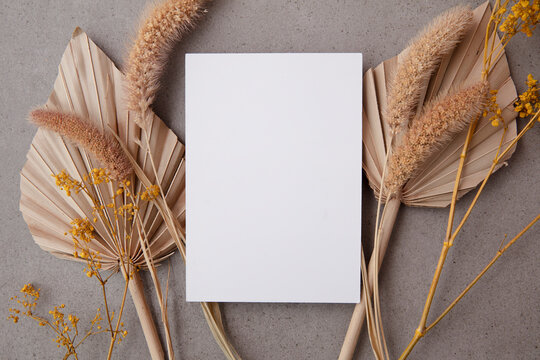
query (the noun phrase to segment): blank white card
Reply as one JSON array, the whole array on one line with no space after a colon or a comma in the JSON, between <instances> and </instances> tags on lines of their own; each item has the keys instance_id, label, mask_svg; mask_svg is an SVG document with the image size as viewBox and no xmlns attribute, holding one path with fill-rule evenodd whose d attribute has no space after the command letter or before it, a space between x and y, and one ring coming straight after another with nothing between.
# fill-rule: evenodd
<instances>
[{"instance_id":1,"label":"blank white card","mask_svg":"<svg viewBox=\"0 0 540 360\"><path fill-rule=\"evenodd\" d=\"M186 288L188 301L357 303L360 299L361 237L362 103L362 54L186 54L186 226L187 255Z\"/></svg>"}]
</instances>

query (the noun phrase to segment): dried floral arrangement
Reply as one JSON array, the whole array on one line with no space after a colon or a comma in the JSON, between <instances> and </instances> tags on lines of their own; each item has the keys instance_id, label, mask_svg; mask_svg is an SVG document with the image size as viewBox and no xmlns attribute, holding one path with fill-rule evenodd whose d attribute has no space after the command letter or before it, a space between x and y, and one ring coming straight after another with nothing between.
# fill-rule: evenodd
<instances>
[{"instance_id":1,"label":"dried floral arrangement","mask_svg":"<svg viewBox=\"0 0 540 360\"><path fill-rule=\"evenodd\" d=\"M427 319L447 254L474 207L490 176L505 164L512 154L519 139L539 121L540 111L537 82L530 74L527 80L527 90L518 97L509 69L504 50L511 38L521 32L530 37L540 18L540 1L495 1L493 10L488 1L473 11L469 7L460 6L443 13L422 31L401 54L367 71L364 81L364 153L363 166L370 184L379 200L374 239L374 247L368 266L363 260L363 279L362 302L355 307L340 354L339 359L352 359L365 317L372 350L377 359L389 358L383 326L378 285L378 273L388 246L393 226L401 203L409 206L442 207L450 206L447 228L438 265L434 274L420 322L410 343L399 358L406 359L418 341L450 311L506 250L540 218L536 216L516 237L498 249L496 256L432 324L427 325ZM458 226L454 229L455 205L458 199L479 185L475 196ZM516 120L517 115L531 118L518 134Z\"/></svg>"},{"instance_id":2,"label":"dried floral arrangement","mask_svg":"<svg viewBox=\"0 0 540 360\"><path fill-rule=\"evenodd\" d=\"M125 66L125 77L112 62L80 29L76 29L62 59L53 91L45 105L31 113L31 119L39 128L28 154L28 160L21 172L21 210L35 241L40 247L58 257L83 262L86 276L98 282L104 303L86 330L80 330L78 316L64 310L65 304L53 307L48 318L34 313L41 292L28 283L13 300L17 305L10 309L9 319L16 323L24 315L53 332L57 346L65 349L65 358L78 358L77 347L90 336L106 333L109 337L108 359L112 356L113 349L128 333L121 319L128 291L133 299L152 359L164 359L165 354L145 298L139 271L149 270L160 309L160 324L163 328L168 358L175 359L168 319L168 280L163 287L155 268L178 250L185 261L185 178L184 147L173 133L152 111L151 107L157 95L170 51L206 10L204 0L166 0L149 9L142 21ZM451 9L434 20L402 53L367 72L364 81L364 170L379 201L373 251L368 266L362 258L362 302L355 307L339 359L352 359L365 317L371 345L376 359L389 358L384 332L378 287L378 274L400 206L450 207L447 231L421 320L410 343L401 356L406 359L420 339L442 319L512 244L538 221L540 214L507 244L500 247L493 259L433 323L427 325L427 319L447 254L475 205L490 176L510 158L517 143L540 119L540 106L537 82L531 74L527 80L528 91L518 96L509 69L504 50L511 38L521 32L530 37L540 18L540 1L497 1L491 11L488 2L474 10L464 6ZM241 359L225 334L219 303L201 303L204 315L217 342L228 359ZM106 287L108 279L116 273L122 273L125 283L120 309L114 310L109 307ZM474 198L458 226L454 229L455 205L458 199L479 185ZM530 119L518 134L516 121L517 116Z\"/></svg>"},{"instance_id":3,"label":"dried floral arrangement","mask_svg":"<svg viewBox=\"0 0 540 360\"><path fill-rule=\"evenodd\" d=\"M191 28L198 17L205 12L204 1L166 0L149 9L142 21L127 62L125 78L112 62L80 29L76 29L62 59L53 92L44 106L31 112L30 117L39 128L28 154L28 160L21 172L21 210L37 245L59 257L86 262L86 276L99 280L104 300L104 310L110 327L90 334L108 332L111 337L108 359L114 346L126 333L121 318L128 289L135 304L152 359L164 359L165 355L153 320L144 296L143 284L139 274L140 269L150 271L161 314L168 358L174 359L167 309L168 280L164 287L156 274L156 265L165 260L177 249L185 259L185 178L184 147L173 133L150 109L159 87L159 79L173 45ZM240 358L226 337L219 307L217 303L201 303L203 311L214 337L228 359ZM106 281L118 271L126 279L121 308L116 313L107 306ZM67 326L62 334L62 345L66 347L66 358L73 355L77 358L75 336L69 337L77 328ZM19 309L13 309L13 321L18 320ZM42 324L50 324L45 319L35 318ZM54 326L63 324L55 317ZM24 314L34 317L30 308Z\"/></svg>"}]
</instances>

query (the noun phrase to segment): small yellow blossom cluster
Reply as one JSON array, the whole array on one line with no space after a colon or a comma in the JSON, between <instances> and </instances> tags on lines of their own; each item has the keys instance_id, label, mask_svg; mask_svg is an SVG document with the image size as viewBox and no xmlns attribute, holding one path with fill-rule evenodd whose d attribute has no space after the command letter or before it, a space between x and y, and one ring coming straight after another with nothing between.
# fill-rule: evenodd
<instances>
[{"instance_id":1,"label":"small yellow blossom cluster","mask_svg":"<svg viewBox=\"0 0 540 360\"><path fill-rule=\"evenodd\" d=\"M520 32L525 33L528 37L532 36L532 32L540 20L540 0L519 0L511 7L511 11L499 27L499 30L504 33L503 40L507 40L517 33ZM502 7L498 10L496 15L502 16L506 11L506 7Z\"/></svg>"},{"instance_id":2,"label":"small yellow blossom cluster","mask_svg":"<svg viewBox=\"0 0 540 360\"><path fill-rule=\"evenodd\" d=\"M82 190L82 186L81 182L73 179L66 171L67 170L62 170L61 172L55 175L51 175L55 178L55 183L60 189L65 191L67 196L71 196L72 191L78 193Z\"/></svg>"},{"instance_id":3,"label":"small yellow blossom cluster","mask_svg":"<svg viewBox=\"0 0 540 360\"><path fill-rule=\"evenodd\" d=\"M490 93L491 96L488 99L487 105L485 111L484 109L483 116L486 117L489 113L492 116L488 119L491 121L492 126L496 127L500 125L500 123L504 123L504 120L502 116L502 111L500 107L497 102L497 96L498 90L491 90Z\"/></svg>"},{"instance_id":4,"label":"small yellow blossom cluster","mask_svg":"<svg viewBox=\"0 0 540 360\"><path fill-rule=\"evenodd\" d=\"M127 197L130 197L131 195L130 191L129 193L129 188L131 184L131 181L127 180L122 180L117 190L116 189L115 197L121 196L124 195Z\"/></svg>"},{"instance_id":5,"label":"small yellow blossom cluster","mask_svg":"<svg viewBox=\"0 0 540 360\"><path fill-rule=\"evenodd\" d=\"M111 181L110 176L110 174L106 169L102 168L93 168L88 175L84 175L83 178L84 182L88 183L89 184L98 185L102 183L108 183Z\"/></svg>"},{"instance_id":6,"label":"small yellow blossom cluster","mask_svg":"<svg viewBox=\"0 0 540 360\"><path fill-rule=\"evenodd\" d=\"M540 93L537 85L538 81L534 79L532 75L529 73L526 83L528 87L526 91L519 95L518 99L514 104L514 110L519 113L519 117L523 118L534 114L540 110ZM497 102L497 90L491 90L486 108L483 113L484 118L489 114L491 114L490 120L492 125L496 127L503 123L502 111Z\"/></svg>"},{"instance_id":7,"label":"small yellow blossom cluster","mask_svg":"<svg viewBox=\"0 0 540 360\"><path fill-rule=\"evenodd\" d=\"M98 308L96 314L91 322L92 327L95 326L96 326L98 330L100 330L102 329L101 322L103 319L101 313L101 308Z\"/></svg>"},{"instance_id":8,"label":"small yellow blossom cluster","mask_svg":"<svg viewBox=\"0 0 540 360\"><path fill-rule=\"evenodd\" d=\"M123 339L128 335L128 331L124 329L124 324L122 321L120 324L120 328L117 333L118 334L122 336L117 336L117 341L118 343L122 342Z\"/></svg>"},{"instance_id":9,"label":"small yellow blossom cluster","mask_svg":"<svg viewBox=\"0 0 540 360\"><path fill-rule=\"evenodd\" d=\"M20 315L25 316L37 322L39 326L46 327L54 332L54 340L58 348L64 347L66 351L64 359L68 358L72 355L77 355L76 348L86 339L90 336L107 330L100 330L102 318L99 307L95 316L91 323L90 329L82 339L76 345L75 340L79 333L78 323L80 319L75 314L65 314L65 305L54 306L48 313L50 318L41 317L34 314L34 310L40 297L40 289L35 289L32 284L26 284L21 289L22 297L15 296L10 299L16 302L25 309L23 310L12 308L9 309L10 314L7 318L17 324ZM94 330L96 326L98 330Z\"/></svg>"},{"instance_id":10,"label":"small yellow blossom cluster","mask_svg":"<svg viewBox=\"0 0 540 360\"><path fill-rule=\"evenodd\" d=\"M78 238L88 243L95 238L94 233L94 228L90 222L87 218L83 219L76 218L70 223L72 226L71 235L76 238Z\"/></svg>"},{"instance_id":11,"label":"small yellow blossom cluster","mask_svg":"<svg viewBox=\"0 0 540 360\"><path fill-rule=\"evenodd\" d=\"M54 176L58 187L66 191L67 196L71 196L72 191L76 193L82 192L92 201L92 222L87 218L76 218L71 223L72 229L64 235L70 235L75 246L73 257L86 260L87 265L84 270L88 277L95 276L100 282L104 281L98 273L102 267L99 252L92 250L92 243L96 238L95 228L93 224L101 220L100 224L108 228L109 232L115 236L118 232L111 221L111 217L118 222L120 215L130 222L139 210L138 201L153 201L160 195L160 187L154 184L134 195L130 189L131 181L126 179L121 181L109 200L105 202L99 197L94 195L94 186L111 182L109 171L102 168L94 168L87 174L83 176L82 181L78 181L73 178L64 170ZM123 249L118 250L123 254Z\"/></svg>"},{"instance_id":12,"label":"small yellow blossom cluster","mask_svg":"<svg viewBox=\"0 0 540 360\"><path fill-rule=\"evenodd\" d=\"M70 334L72 331L75 336L78 332L77 325L78 319L75 315L71 314L68 315L68 321L66 321L63 311L66 305L62 304L59 306L54 306L53 310L49 311L49 313L52 317L52 322L48 322L55 328L57 334L55 340L58 348L62 346L68 348L73 347L73 343Z\"/></svg>"},{"instance_id":13,"label":"small yellow blossom cluster","mask_svg":"<svg viewBox=\"0 0 540 360\"><path fill-rule=\"evenodd\" d=\"M102 268L100 261L101 258L99 252L91 250L88 244L95 239L94 228L91 223L87 218L83 219L76 218L71 222L72 228L70 232L75 248L73 255L76 258L80 258L86 260L87 265L83 270L89 278L98 274L98 270Z\"/></svg>"},{"instance_id":14,"label":"small yellow blossom cluster","mask_svg":"<svg viewBox=\"0 0 540 360\"><path fill-rule=\"evenodd\" d=\"M140 208L132 203L126 203L126 204L119 206L116 210L115 208L114 214L126 217L127 220L130 221L132 220L136 213L139 209Z\"/></svg>"},{"instance_id":15,"label":"small yellow blossom cluster","mask_svg":"<svg viewBox=\"0 0 540 360\"><path fill-rule=\"evenodd\" d=\"M10 314L7 319L11 319L15 323L17 323L19 319L19 315L33 316L33 310L36 306L40 296L40 289L35 289L32 284L27 284L22 287L20 291L23 295L22 298L15 296L10 298L10 300L15 301L27 311L22 311L18 309L14 308L9 309Z\"/></svg>"},{"instance_id":16,"label":"small yellow blossom cluster","mask_svg":"<svg viewBox=\"0 0 540 360\"><path fill-rule=\"evenodd\" d=\"M538 81L533 78L532 74L529 74L526 82L528 89L523 93L519 96L519 100L515 104L515 111L519 112L519 116L522 118L532 115L536 112L540 110L540 101L539 90L537 84Z\"/></svg>"},{"instance_id":17,"label":"small yellow blossom cluster","mask_svg":"<svg viewBox=\"0 0 540 360\"><path fill-rule=\"evenodd\" d=\"M146 201L150 201L155 199L159 196L160 192L159 186L157 185L151 185L151 186L147 188L144 192L142 192L141 196L140 196L142 200Z\"/></svg>"}]
</instances>

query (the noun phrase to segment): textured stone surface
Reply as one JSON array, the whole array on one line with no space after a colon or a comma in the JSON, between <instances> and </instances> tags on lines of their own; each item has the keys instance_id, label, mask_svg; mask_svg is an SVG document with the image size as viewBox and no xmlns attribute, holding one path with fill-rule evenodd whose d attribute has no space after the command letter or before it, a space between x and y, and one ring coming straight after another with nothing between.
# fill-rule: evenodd
<instances>
[{"instance_id":1,"label":"textured stone surface","mask_svg":"<svg viewBox=\"0 0 540 360\"><path fill-rule=\"evenodd\" d=\"M0 93L0 137L2 198L0 236L0 308L7 316L8 300L27 281L43 288L38 312L46 312L52 305L63 303L81 317L81 324L90 321L101 300L97 286L82 274L81 265L56 259L35 245L18 210L19 192L19 174L35 130L25 119L30 108L44 102L51 90L60 58L75 26L81 26L89 35L117 64L121 65L134 27L145 4L145 0L91 1L2 1L0 8L0 78L2 82ZM366 69L398 53L423 24L458 0L414 1L359 1L347 0L315 1L255 0L235 1L215 0L197 30L175 49L155 111L182 137L184 124L184 53L189 52L363 52ZM418 344L410 359L539 359L540 309L538 224L512 248L445 319ZM434 319L492 257L505 233L512 237L537 214L540 201L538 147L540 130L536 127L523 139L508 166L496 174L485 190L478 205L450 253L432 309ZM239 352L247 359L336 359L352 310L352 305L312 304L228 304L223 307L227 328ZM439 254L448 210L402 208L381 275L382 309L391 357L397 357L414 332ZM184 302L184 267L178 255L172 261L170 316L177 359L223 359L222 354L212 338L198 304ZM16 325L1 319L0 359L43 359L62 358L47 330L25 320ZM531 72L540 77L538 29L532 38L518 37L508 46L508 55L513 75L521 91L527 74ZM117 347L114 359L147 359L147 350L131 301L127 301L125 316L130 335ZM375 201L368 187L364 186L364 231L367 248L373 231ZM107 339L103 336L90 339L80 349L81 359L106 357ZM116 276L108 288L112 304L119 303L122 291L122 279ZM360 360L372 358L367 333L363 332L357 356ZM462 215L471 198L470 194L460 201L457 212ZM155 314L158 306L149 294ZM163 278L167 275L165 266L159 271Z\"/></svg>"}]
</instances>

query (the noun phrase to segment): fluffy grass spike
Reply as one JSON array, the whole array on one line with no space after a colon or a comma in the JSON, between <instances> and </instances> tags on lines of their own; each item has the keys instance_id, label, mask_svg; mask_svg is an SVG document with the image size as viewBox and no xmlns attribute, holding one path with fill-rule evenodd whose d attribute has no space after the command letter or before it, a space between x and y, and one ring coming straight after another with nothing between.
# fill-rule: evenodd
<instances>
[{"instance_id":1,"label":"fluffy grass spike","mask_svg":"<svg viewBox=\"0 0 540 360\"><path fill-rule=\"evenodd\" d=\"M479 115L486 105L489 88L487 81L482 81L458 91L452 91L446 96L441 99L437 99L427 106L422 114L412 122L411 127L404 137L402 144L397 147L388 160L388 175L384 184L388 194L396 194L414 174L421 165L439 148L450 141L456 134L467 126L473 118Z\"/></svg>"},{"instance_id":2,"label":"fluffy grass spike","mask_svg":"<svg viewBox=\"0 0 540 360\"><path fill-rule=\"evenodd\" d=\"M103 133L97 128L89 122L82 119L75 115L44 109L35 109L30 114L30 118L32 122L39 126L56 132L72 141L94 155L110 173L111 178L118 180L123 180L132 174L133 170L132 166L124 151L116 139Z\"/></svg>"},{"instance_id":3,"label":"fluffy grass spike","mask_svg":"<svg viewBox=\"0 0 540 360\"><path fill-rule=\"evenodd\" d=\"M389 89L388 104L386 112L386 118L394 135L403 127L407 125L410 120L415 114L422 89L445 55L450 53L465 34L472 21L473 13L469 6L457 6L443 13L436 18L421 32L412 40L399 64Z\"/></svg>"},{"instance_id":4,"label":"fluffy grass spike","mask_svg":"<svg viewBox=\"0 0 540 360\"><path fill-rule=\"evenodd\" d=\"M187 31L193 27L195 21L204 11L205 0L166 0L156 5L144 16L131 49L129 53L125 71L127 83L127 100L129 109L139 114L137 122L143 128L147 128L151 114L150 107L153 103L160 85L160 79L164 71L170 53L175 43L181 39Z\"/></svg>"}]
</instances>

